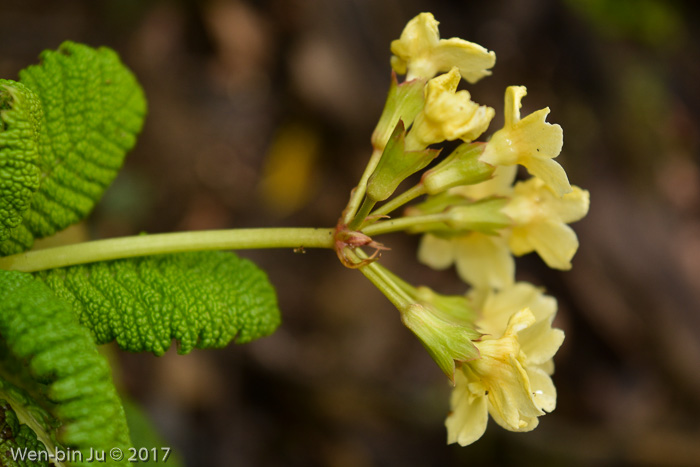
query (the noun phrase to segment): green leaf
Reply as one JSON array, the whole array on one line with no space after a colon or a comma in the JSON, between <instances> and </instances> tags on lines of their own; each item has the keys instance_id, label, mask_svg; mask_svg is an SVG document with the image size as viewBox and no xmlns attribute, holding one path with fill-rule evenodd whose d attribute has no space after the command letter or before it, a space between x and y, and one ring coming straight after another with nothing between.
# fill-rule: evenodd
<instances>
[{"instance_id":1,"label":"green leaf","mask_svg":"<svg viewBox=\"0 0 700 467\"><path fill-rule=\"evenodd\" d=\"M128 453L130 442L123 408L112 381L108 363L98 352L88 331L78 323L70 306L58 298L43 284L33 278L30 274L0 270L0 335L6 348L4 358L23 363L35 382L27 390L36 398L36 402L43 407L60 423L60 427L50 426L39 417L32 417L46 431L54 431L55 438L66 448L81 451L87 460L90 449L107 450L117 447ZM126 460L111 465L128 465ZM16 377L14 368L10 367L8 372ZM90 465L82 462L76 462L71 465ZM3 373L8 369L3 360Z\"/></svg>"},{"instance_id":2,"label":"green leaf","mask_svg":"<svg viewBox=\"0 0 700 467\"><path fill-rule=\"evenodd\" d=\"M5 466L48 466L48 452L45 446L37 438L37 436L28 425L21 423L11 406L5 399L0 399L0 449L0 465ZM30 460L31 456L36 456L35 459L39 459L43 450L45 457L40 458L46 461Z\"/></svg>"},{"instance_id":3,"label":"green leaf","mask_svg":"<svg viewBox=\"0 0 700 467\"><path fill-rule=\"evenodd\" d=\"M71 42L64 42L57 51L44 51L41 55L41 64L28 67L20 72L20 82L36 94L40 100L44 118L39 137L40 186L34 196L21 224L10 233L9 238L0 244L0 253L4 255L18 253L31 247L34 238L49 236L84 218L93 208L122 165L125 154L132 148L142 127L146 111L146 102L141 88L132 73L121 62L116 52L104 47L97 49Z\"/></svg>"},{"instance_id":4,"label":"green leaf","mask_svg":"<svg viewBox=\"0 0 700 467\"><path fill-rule=\"evenodd\" d=\"M39 136L43 118L39 99L33 92L21 83L7 80L0 80L0 242L6 240L12 229L17 227L22 221L22 215L29 207L33 195L39 186L40 169L38 164Z\"/></svg>"},{"instance_id":5,"label":"green leaf","mask_svg":"<svg viewBox=\"0 0 700 467\"><path fill-rule=\"evenodd\" d=\"M122 349L133 351L150 351L160 356L169 348L173 339L179 340L179 353L188 353L194 348L222 348L234 339L238 343L244 343L272 333L281 322L275 292L264 273L251 262L226 252L195 252L118 260L56 269L36 273L57 295L72 304L79 316L80 322L90 329L99 345L116 340Z\"/></svg>"}]
</instances>

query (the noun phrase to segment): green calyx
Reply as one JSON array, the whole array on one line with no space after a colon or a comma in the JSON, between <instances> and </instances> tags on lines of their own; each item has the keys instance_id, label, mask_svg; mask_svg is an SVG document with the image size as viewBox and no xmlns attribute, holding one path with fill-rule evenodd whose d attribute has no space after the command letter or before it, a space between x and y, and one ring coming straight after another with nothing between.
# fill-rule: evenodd
<instances>
[{"instance_id":1,"label":"green calyx","mask_svg":"<svg viewBox=\"0 0 700 467\"><path fill-rule=\"evenodd\" d=\"M400 311L402 322L416 335L438 366L449 379L454 383L455 362L464 362L479 358L479 351L472 341L479 338L480 334L474 329L473 325L466 324L463 320L454 318L452 314L443 311L438 308L425 304L415 303Z\"/></svg>"},{"instance_id":2,"label":"green calyx","mask_svg":"<svg viewBox=\"0 0 700 467\"><path fill-rule=\"evenodd\" d=\"M461 196L444 192L438 195L429 197L422 203L406 210L407 218L416 217L415 225L407 229L411 233L433 233L443 236L458 235L468 231L476 231L490 235L498 234L498 230L506 228L512 225L512 219L502 212L509 200L502 197L491 197L474 201ZM428 218L442 212L440 221L427 223L418 221L419 219Z\"/></svg>"},{"instance_id":3,"label":"green calyx","mask_svg":"<svg viewBox=\"0 0 700 467\"><path fill-rule=\"evenodd\" d=\"M367 197L374 202L384 201L391 196L402 181L425 167L439 154L439 150L405 151L405 128L402 120L399 121L385 147L377 166L368 181L367 190Z\"/></svg>"},{"instance_id":4,"label":"green calyx","mask_svg":"<svg viewBox=\"0 0 700 467\"><path fill-rule=\"evenodd\" d=\"M475 184L487 180L492 177L494 169L492 165L479 161L479 158L483 152L485 147L484 143L463 143L435 167L425 172L422 181L428 194L435 195L457 186Z\"/></svg>"},{"instance_id":5,"label":"green calyx","mask_svg":"<svg viewBox=\"0 0 700 467\"><path fill-rule=\"evenodd\" d=\"M469 301L464 296L448 296L439 294L424 286L414 287L378 263L371 263L360 269L399 310L402 322L415 334L446 376L453 382L456 362L463 362L479 358L479 351L472 341L480 338L481 334L475 328L475 312Z\"/></svg>"},{"instance_id":6,"label":"green calyx","mask_svg":"<svg viewBox=\"0 0 700 467\"><path fill-rule=\"evenodd\" d=\"M427 287L421 286L413 289L410 293L415 302L401 310L401 320L419 339L445 375L454 383L455 362L466 362L480 357L479 351L472 341L481 337L474 324L476 315L468 300L463 296L450 296L439 294Z\"/></svg>"},{"instance_id":7,"label":"green calyx","mask_svg":"<svg viewBox=\"0 0 700 467\"><path fill-rule=\"evenodd\" d=\"M426 81L422 79L416 79L398 84L395 73L392 73L391 84L383 112L375 129L372 136L372 144L375 149L381 150L386 145L399 121L403 121L406 128L410 127L413 121L424 105L424 88Z\"/></svg>"},{"instance_id":8,"label":"green calyx","mask_svg":"<svg viewBox=\"0 0 700 467\"><path fill-rule=\"evenodd\" d=\"M487 198L467 205L450 207L447 212L448 216L446 223L449 228L458 231L476 231L490 235L496 235L498 230L508 227L512 224L511 219L501 211L509 201L505 198Z\"/></svg>"}]
</instances>

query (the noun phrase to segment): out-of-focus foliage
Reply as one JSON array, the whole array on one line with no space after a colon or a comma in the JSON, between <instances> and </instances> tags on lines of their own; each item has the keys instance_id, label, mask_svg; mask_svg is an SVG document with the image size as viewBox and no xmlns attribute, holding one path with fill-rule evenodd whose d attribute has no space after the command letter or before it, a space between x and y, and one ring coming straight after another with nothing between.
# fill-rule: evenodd
<instances>
[{"instance_id":1,"label":"out-of-focus foliage","mask_svg":"<svg viewBox=\"0 0 700 467\"><path fill-rule=\"evenodd\" d=\"M685 25L678 8L679 1L651 0L567 0L568 4L591 22L601 33L613 39L633 39L648 45L664 49L670 46L677 46L683 37Z\"/></svg>"}]
</instances>

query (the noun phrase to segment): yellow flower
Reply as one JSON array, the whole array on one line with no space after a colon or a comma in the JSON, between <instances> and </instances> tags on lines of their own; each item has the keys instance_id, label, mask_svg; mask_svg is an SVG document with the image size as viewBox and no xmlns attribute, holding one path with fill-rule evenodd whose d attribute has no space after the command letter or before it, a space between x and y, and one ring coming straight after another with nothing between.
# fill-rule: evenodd
<instances>
[{"instance_id":1,"label":"yellow flower","mask_svg":"<svg viewBox=\"0 0 700 467\"><path fill-rule=\"evenodd\" d=\"M415 150L422 149L431 144L459 139L469 142L479 137L487 128L495 113L493 108L485 106L480 106L471 100L470 94L465 90L456 92L460 79L460 74L456 66L447 73L432 79L427 83L425 93L425 104L423 109L416 117L412 127L406 138L406 150Z\"/></svg>"},{"instance_id":2,"label":"yellow flower","mask_svg":"<svg viewBox=\"0 0 700 467\"><path fill-rule=\"evenodd\" d=\"M394 40L391 44L391 50L394 55L391 60L392 67L398 74L407 74L406 79L410 80L417 77L428 79L432 78L439 72L446 72L455 66L459 68L461 76L471 83L477 82L482 77L492 74L487 69L494 66L496 58L494 52L490 52L481 46L458 38L444 39L439 39L438 24L431 13L421 13L407 24L398 40Z\"/></svg>"},{"instance_id":3,"label":"yellow flower","mask_svg":"<svg viewBox=\"0 0 700 467\"><path fill-rule=\"evenodd\" d=\"M484 289L474 288L469 292L468 296L475 310L480 310L480 318L477 323L480 330L485 334L492 336L500 335L507 326L508 321L511 317L514 310L529 308L538 322L553 318L556 312L557 306L556 301L553 297L543 294L542 290L527 282L518 282L497 292L490 289Z\"/></svg>"},{"instance_id":4,"label":"yellow flower","mask_svg":"<svg viewBox=\"0 0 700 467\"><path fill-rule=\"evenodd\" d=\"M493 135L480 159L484 162L496 165L523 165L533 175L541 179L560 196L571 191L571 187L564 169L552 159L558 156L561 151L563 143L563 133L560 125L551 125L545 121L549 108L542 109L533 113L521 120L520 115L521 100L526 94L526 88L522 86L511 86L506 89L505 102L505 126Z\"/></svg>"},{"instance_id":5,"label":"yellow flower","mask_svg":"<svg viewBox=\"0 0 700 467\"><path fill-rule=\"evenodd\" d=\"M512 252L517 256L536 251L549 267L565 270L571 269L571 260L579 245L576 234L567 224L580 220L587 214L589 207L589 192L574 186L571 192L560 197L539 178L532 178L524 182L520 182L515 185L514 194L510 202L504 209L504 213L510 217L514 222L509 239L509 245Z\"/></svg>"},{"instance_id":6,"label":"yellow flower","mask_svg":"<svg viewBox=\"0 0 700 467\"><path fill-rule=\"evenodd\" d=\"M503 288L513 283L515 266L513 258L509 250L506 237L488 235L478 232L471 232L454 237L444 238L430 234L423 235L418 252L418 258L420 262L438 270L446 269L454 263L460 277L466 282L480 288L484 287Z\"/></svg>"},{"instance_id":7,"label":"yellow flower","mask_svg":"<svg viewBox=\"0 0 700 467\"><path fill-rule=\"evenodd\" d=\"M502 235L494 236L478 232L473 232L444 238L429 234L424 235L419 246L418 257L420 262L438 270L445 269L454 264L461 279L478 288L503 288L513 283L515 264L509 249L506 230ZM461 186L450 189L450 193L476 200L493 196L507 196L512 193L516 167L497 166L491 179L477 184Z\"/></svg>"},{"instance_id":8,"label":"yellow flower","mask_svg":"<svg viewBox=\"0 0 700 467\"><path fill-rule=\"evenodd\" d=\"M448 432L448 443L456 442L463 446L473 443L482 436L486 428L488 413L502 427L511 431L530 431L538 425L538 417L553 410L556 405L556 390L550 377L553 371L552 358L565 338L561 330L550 328L555 310L555 304L530 285L520 283L501 293L488 295L483 303L482 317L476 324L483 332L490 331L491 335L485 335L480 342L475 343L482 357L462 364L454 379L456 385L451 398L451 411L445 422ZM507 321L503 322L504 314L512 314ZM529 304L532 308L520 308Z\"/></svg>"},{"instance_id":9,"label":"yellow flower","mask_svg":"<svg viewBox=\"0 0 700 467\"><path fill-rule=\"evenodd\" d=\"M578 248L578 240L575 232L567 224L580 220L587 214L589 206L589 192L574 186L571 193L559 197L541 180L535 177L511 187L513 173L510 167L499 166L491 180L474 185L451 188L450 192L467 198L476 199L497 195L511 197L502 212L512 220L512 225L502 230L496 236L478 232L456 232L449 236L439 236L428 233L422 238L418 252L419 261L435 269L445 269L455 264L460 278L477 288L491 288L500 289L513 283L515 265L511 254L519 256L535 250L549 267L562 270L571 269L571 260Z\"/></svg>"}]
</instances>

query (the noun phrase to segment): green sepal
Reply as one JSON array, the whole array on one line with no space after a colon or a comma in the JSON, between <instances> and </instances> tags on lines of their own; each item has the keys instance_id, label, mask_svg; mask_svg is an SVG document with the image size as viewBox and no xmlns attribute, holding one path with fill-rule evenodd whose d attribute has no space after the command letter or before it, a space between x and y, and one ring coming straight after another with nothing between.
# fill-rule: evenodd
<instances>
[{"instance_id":1,"label":"green sepal","mask_svg":"<svg viewBox=\"0 0 700 467\"><path fill-rule=\"evenodd\" d=\"M427 286L417 286L413 295L419 303L430 306L444 315L445 319L474 328L473 324L478 316L469 299L462 295L445 295L437 293ZM478 338L478 333L475 333L474 338Z\"/></svg>"},{"instance_id":2,"label":"green sepal","mask_svg":"<svg viewBox=\"0 0 700 467\"><path fill-rule=\"evenodd\" d=\"M231 253L214 251L160 255L102 262L38 272L36 276L47 284L56 294L72 305L81 323L89 329L98 345L115 341L122 349L137 352L145 351L160 355L166 352L174 340L179 341L178 352L185 355L195 348L223 348L233 340L237 343L244 343L271 334L281 322L275 291L264 272L252 263Z\"/></svg>"},{"instance_id":3,"label":"green sepal","mask_svg":"<svg viewBox=\"0 0 700 467\"><path fill-rule=\"evenodd\" d=\"M418 113L420 112L424 105L424 88L427 80L422 79L416 79L404 82L399 84L396 77L396 73L392 72L391 77L391 82L387 98L384 109L372 136L372 144L375 149L383 149L387 143L399 121L403 121L406 127L410 127Z\"/></svg>"},{"instance_id":4,"label":"green sepal","mask_svg":"<svg viewBox=\"0 0 700 467\"><path fill-rule=\"evenodd\" d=\"M512 225L512 220L501 211L509 201L507 198L491 197L476 201L467 205L457 206L453 206L447 211L448 217L446 223L449 228L459 231L477 231L489 235L497 235L499 230L508 227Z\"/></svg>"},{"instance_id":5,"label":"green sepal","mask_svg":"<svg viewBox=\"0 0 700 467\"><path fill-rule=\"evenodd\" d=\"M416 335L438 366L453 383L456 362L464 362L479 358L479 351L472 341L480 338L482 334L475 329L476 312L467 297L457 295L451 296L439 294L425 286L415 287L380 265L377 265L384 279L403 292L391 301L400 310L402 322Z\"/></svg>"},{"instance_id":6,"label":"green sepal","mask_svg":"<svg viewBox=\"0 0 700 467\"><path fill-rule=\"evenodd\" d=\"M424 202L406 209L406 216L422 216L432 214L445 213L445 218L444 222L420 223L406 230L410 233L431 233L445 237L453 235L462 235L468 231L477 231L489 235L497 235L499 230L512 226L512 220L502 211L508 202L508 198L494 196L474 201L461 196L444 192L437 195L428 197Z\"/></svg>"},{"instance_id":7,"label":"green sepal","mask_svg":"<svg viewBox=\"0 0 700 467\"><path fill-rule=\"evenodd\" d=\"M367 190L367 197L374 202L383 201L390 197L402 181L424 168L439 154L440 150L428 149L417 151L405 151L405 137L406 133L403 121L399 120L390 138L385 147L377 166L368 181Z\"/></svg>"},{"instance_id":8,"label":"green sepal","mask_svg":"<svg viewBox=\"0 0 700 467\"><path fill-rule=\"evenodd\" d=\"M473 323L455 317L452 313L443 311L439 307L428 304L415 303L400 311L402 322L416 335L438 366L449 379L454 383L455 362L466 362L480 357L479 351L472 341L479 338L481 334L475 330Z\"/></svg>"},{"instance_id":9,"label":"green sepal","mask_svg":"<svg viewBox=\"0 0 700 467\"><path fill-rule=\"evenodd\" d=\"M485 143L464 143L458 147L442 161L423 175L422 181L428 194L435 195L457 186L475 184L490 179L495 169L492 165L482 162L479 159L485 148Z\"/></svg>"}]
</instances>

